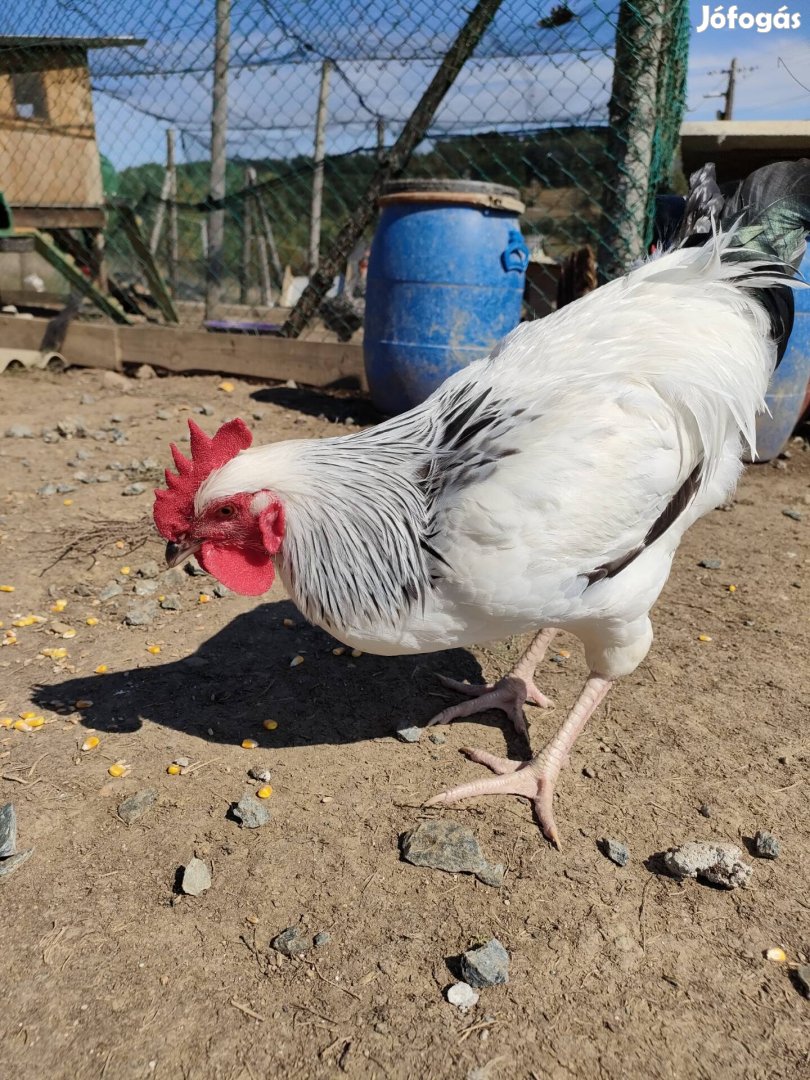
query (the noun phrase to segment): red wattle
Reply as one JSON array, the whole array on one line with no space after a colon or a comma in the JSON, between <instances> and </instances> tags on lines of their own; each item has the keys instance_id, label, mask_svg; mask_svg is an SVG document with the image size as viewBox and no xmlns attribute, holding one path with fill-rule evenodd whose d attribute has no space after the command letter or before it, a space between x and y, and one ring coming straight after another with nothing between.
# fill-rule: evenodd
<instances>
[{"instance_id":1,"label":"red wattle","mask_svg":"<svg viewBox=\"0 0 810 1080\"><path fill-rule=\"evenodd\" d=\"M202 546L197 557L202 568L231 590L239 594L249 596L258 596L269 590L275 578L275 571L272 559L267 553L253 548L233 547L206 542Z\"/></svg>"}]
</instances>

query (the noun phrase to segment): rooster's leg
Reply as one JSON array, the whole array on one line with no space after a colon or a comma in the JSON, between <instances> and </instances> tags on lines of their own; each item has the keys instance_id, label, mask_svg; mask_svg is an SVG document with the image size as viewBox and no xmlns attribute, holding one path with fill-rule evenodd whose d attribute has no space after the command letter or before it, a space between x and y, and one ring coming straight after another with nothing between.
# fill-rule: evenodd
<instances>
[{"instance_id":1,"label":"rooster's leg","mask_svg":"<svg viewBox=\"0 0 810 1080\"><path fill-rule=\"evenodd\" d=\"M557 779L579 734L610 688L611 680L597 674L591 673L572 711L555 735L539 754L526 761L515 761L498 757L483 751L468 749L463 751L470 759L491 769L497 776L457 787L431 799L426 805L431 806L450 804L462 799L491 794L511 794L524 797L532 801L537 819L546 838L559 848L559 837L554 818L552 802Z\"/></svg>"},{"instance_id":2,"label":"rooster's leg","mask_svg":"<svg viewBox=\"0 0 810 1080\"><path fill-rule=\"evenodd\" d=\"M527 730L523 707L526 702L545 708L552 707L553 702L539 691L534 682L534 674L536 667L543 658L550 642L557 631L552 627L539 632L529 647L509 674L493 685L476 686L439 676L440 681L448 688L469 696L472 700L448 707L431 719L428 726L448 723L454 720L492 709L501 709L510 717L517 732L525 735Z\"/></svg>"}]
</instances>

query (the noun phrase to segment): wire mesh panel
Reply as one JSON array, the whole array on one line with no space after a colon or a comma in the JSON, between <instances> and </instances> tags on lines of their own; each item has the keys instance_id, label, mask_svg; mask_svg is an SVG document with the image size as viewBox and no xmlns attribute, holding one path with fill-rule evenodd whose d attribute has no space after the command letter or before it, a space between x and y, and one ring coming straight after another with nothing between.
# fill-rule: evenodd
<instances>
[{"instance_id":1,"label":"wire mesh panel","mask_svg":"<svg viewBox=\"0 0 810 1080\"><path fill-rule=\"evenodd\" d=\"M134 316L196 318L208 296L208 317L226 316L234 304L267 310L292 305L401 134L430 81L469 17L471 6L444 0L211 0L124 0L114 5L98 0L42 0L37 6L10 0L0 13L0 184L19 224L45 231ZM688 24L686 0L575 0L537 3L501 0L479 42L435 110L403 173L408 177L473 179L518 187L527 208L520 225L533 252L534 314L554 308L561 273L569 290L595 275L578 272L586 245L597 256L603 276L615 274L646 249L654 191L667 183L683 108ZM331 287L350 305L360 300L368 227ZM332 305L333 330L346 337L355 328L349 308ZM167 288L165 303L154 297L155 273Z\"/></svg>"}]
</instances>

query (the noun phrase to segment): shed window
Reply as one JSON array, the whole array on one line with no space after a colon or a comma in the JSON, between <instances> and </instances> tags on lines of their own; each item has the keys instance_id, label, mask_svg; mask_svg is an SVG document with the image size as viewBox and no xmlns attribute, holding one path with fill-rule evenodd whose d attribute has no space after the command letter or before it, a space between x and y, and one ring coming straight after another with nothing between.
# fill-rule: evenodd
<instances>
[{"instance_id":1,"label":"shed window","mask_svg":"<svg viewBox=\"0 0 810 1080\"><path fill-rule=\"evenodd\" d=\"M12 74L15 115L22 119L47 119L47 109L44 82L42 72L24 72Z\"/></svg>"}]
</instances>

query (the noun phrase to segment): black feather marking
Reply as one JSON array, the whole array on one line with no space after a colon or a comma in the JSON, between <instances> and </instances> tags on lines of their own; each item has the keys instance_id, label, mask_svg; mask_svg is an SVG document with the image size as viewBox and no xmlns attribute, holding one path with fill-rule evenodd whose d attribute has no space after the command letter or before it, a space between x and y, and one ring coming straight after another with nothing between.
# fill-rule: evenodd
<instances>
[{"instance_id":1,"label":"black feather marking","mask_svg":"<svg viewBox=\"0 0 810 1080\"><path fill-rule=\"evenodd\" d=\"M589 586L606 579L614 577L629 565L647 548L663 535L685 510L698 491L703 465L702 461L697 464L648 531L642 543L626 554L599 566L585 575Z\"/></svg>"}]
</instances>

